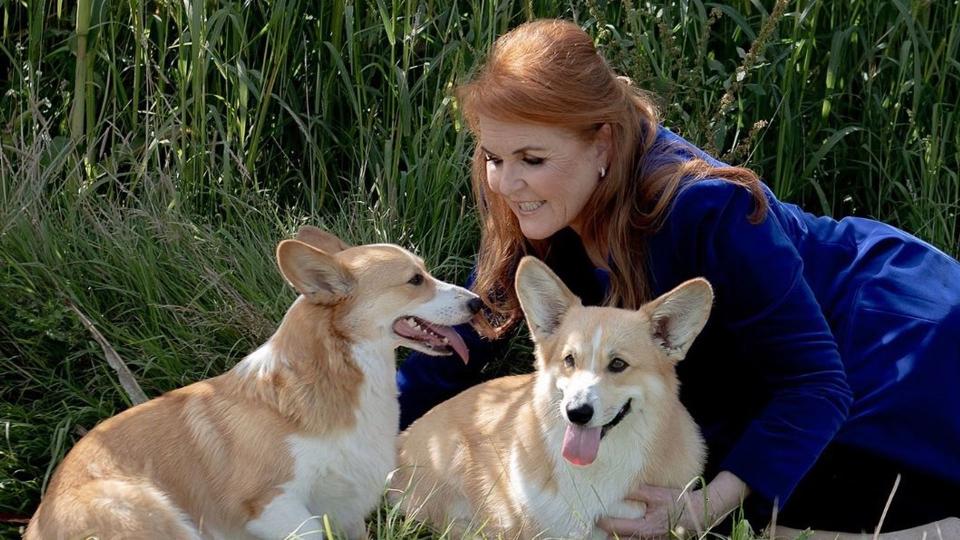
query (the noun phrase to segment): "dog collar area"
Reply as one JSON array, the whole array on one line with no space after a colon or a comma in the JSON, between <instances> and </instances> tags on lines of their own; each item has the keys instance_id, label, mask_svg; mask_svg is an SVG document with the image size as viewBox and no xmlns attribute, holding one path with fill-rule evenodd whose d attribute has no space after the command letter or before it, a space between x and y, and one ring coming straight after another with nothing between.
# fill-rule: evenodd
<instances>
[{"instance_id":1,"label":"dog collar area","mask_svg":"<svg viewBox=\"0 0 960 540\"><path fill-rule=\"evenodd\" d=\"M630 412L632 399L631 397L623 406L615 417L608 423L602 426L601 433L601 438L603 438L610 429L620 423L625 416Z\"/></svg>"}]
</instances>

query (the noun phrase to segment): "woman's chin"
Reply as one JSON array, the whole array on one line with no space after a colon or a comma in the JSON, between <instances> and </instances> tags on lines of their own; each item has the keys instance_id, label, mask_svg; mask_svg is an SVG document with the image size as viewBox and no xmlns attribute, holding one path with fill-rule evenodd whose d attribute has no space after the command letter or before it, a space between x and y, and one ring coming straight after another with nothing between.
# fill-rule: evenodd
<instances>
[{"instance_id":1,"label":"woman's chin","mask_svg":"<svg viewBox=\"0 0 960 540\"><path fill-rule=\"evenodd\" d=\"M534 212L530 213L525 213L518 211L515 207L513 210L523 236L529 240L540 240L547 239L566 226L561 220L556 219L556 215L550 211L549 204L545 204Z\"/></svg>"},{"instance_id":2,"label":"woman's chin","mask_svg":"<svg viewBox=\"0 0 960 540\"><path fill-rule=\"evenodd\" d=\"M520 224L521 231L525 238L529 240L542 240L550 237L560 230L561 227L551 226L546 226L538 223L526 224L521 219Z\"/></svg>"}]
</instances>

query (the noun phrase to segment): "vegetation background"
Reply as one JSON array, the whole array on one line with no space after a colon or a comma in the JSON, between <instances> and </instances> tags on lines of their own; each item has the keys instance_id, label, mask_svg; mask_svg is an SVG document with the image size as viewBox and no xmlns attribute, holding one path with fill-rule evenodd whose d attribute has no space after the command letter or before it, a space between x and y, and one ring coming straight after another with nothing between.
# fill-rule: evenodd
<instances>
[{"instance_id":1,"label":"vegetation background","mask_svg":"<svg viewBox=\"0 0 960 540\"><path fill-rule=\"evenodd\" d=\"M305 222L330 228L351 242L393 241L418 251L441 278L463 280L479 238L467 181L470 143L449 90L468 75L497 35L527 19L569 17L591 33L613 67L658 95L667 126L726 160L755 168L780 197L823 215L876 217L914 233L956 257L960 249L960 166L960 3L956 0L850 0L610 1L510 0L198 0L0 0L0 474L0 536L17 536L16 517L30 516L53 468L84 431L131 404L104 355L116 351L149 397L225 370L269 336L294 295L275 270L273 246ZM377 538L427 536L385 510L373 519ZM99 341L82 322L83 316L100 332Z\"/></svg>"}]
</instances>

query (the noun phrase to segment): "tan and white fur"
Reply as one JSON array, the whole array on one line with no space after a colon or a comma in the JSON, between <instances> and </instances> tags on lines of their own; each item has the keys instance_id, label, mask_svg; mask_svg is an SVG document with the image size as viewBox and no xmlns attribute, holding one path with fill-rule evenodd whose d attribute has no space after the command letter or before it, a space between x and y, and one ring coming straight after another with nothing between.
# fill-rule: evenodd
<instances>
[{"instance_id":1,"label":"tan and white fur","mask_svg":"<svg viewBox=\"0 0 960 540\"><path fill-rule=\"evenodd\" d=\"M54 473L41 504L26 530L26 539L92 538L109 539L285 538L292 533L314 538L322 537L324 515L335 529L350 538L366 537L364 518L378 504L389 472L394 469L399 416L395 375L395 349L400 345L436 355L464 351L463 343L448 326L467 322L482 305L472 292L431 278L420 259L398 246L383 244L349 247L333 236L311 227L277 246L277 260L282 274L300 293L272 338L226 373L165 394L102 422L77 443Z\"/></svg>"},{"instance_id":2,"label":"tan and white fur","mask_svg":"<svg viewBox=\"0 0 960 540\"><path fill-rule=\"evenodd\" d=\"M536 373L495 379L468 390L434 408L405 431L399 439L399 468L391 480L392 496L412 518L428 521L438 528L509 538L607 538L594 524L600 516L639 518L645 509L639 504L624 501L625 494L640 483L681 488L701 474L706 451L698 428L678 398L679 385L674 369L707 321L713 298L711 286L703 279L691 280L635 311L605 307L585 307L541 261L528 256L520 262L515 287L535 346Z\"/></svg>"}]
</instances>

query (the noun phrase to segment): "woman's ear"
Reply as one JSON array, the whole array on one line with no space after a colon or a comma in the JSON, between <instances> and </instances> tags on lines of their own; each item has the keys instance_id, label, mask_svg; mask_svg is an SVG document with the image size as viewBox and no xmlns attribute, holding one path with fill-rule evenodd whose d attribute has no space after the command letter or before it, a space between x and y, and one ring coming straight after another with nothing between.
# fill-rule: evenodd
<instances>
[{"instance_id":1,"label":"woman's ear","mask_svg":"<svg viewBox=\"0 0 960 540\"><path fill-rule=\"evenodd\" d=\"M612 129L609 123L604 123L597 132L594 140L594 144L596 152L596 156L598 163L598 167L602 167L608 172L610 168L610 164L612 143Z\"/></svg>"}]
</instances>

